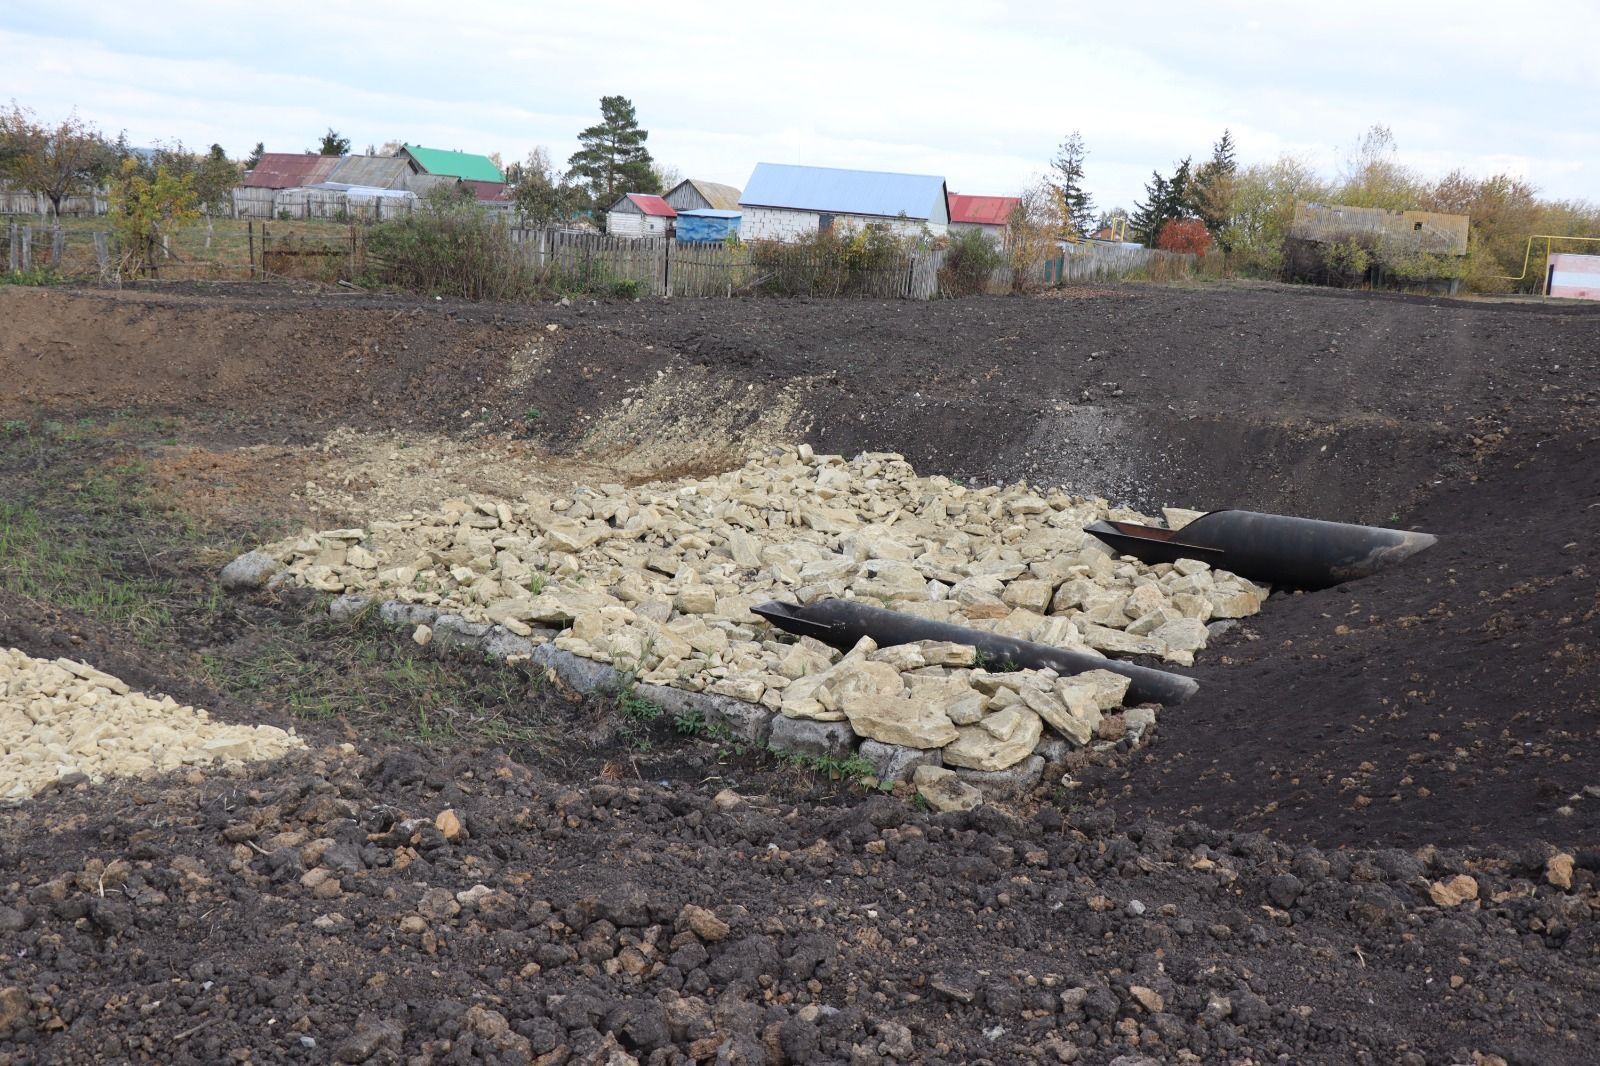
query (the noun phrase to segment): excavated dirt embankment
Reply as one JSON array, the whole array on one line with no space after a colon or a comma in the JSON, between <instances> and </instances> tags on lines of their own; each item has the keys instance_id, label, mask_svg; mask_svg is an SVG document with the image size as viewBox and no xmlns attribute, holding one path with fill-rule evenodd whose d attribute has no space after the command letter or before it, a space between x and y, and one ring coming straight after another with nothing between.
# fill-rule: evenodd
<instances>
[{"instance_id":1,"label":"excavated dirt embankment","mask_svg":"<svg viewBox=\"0 0 1600 1066\"><path fill-rule=\"evenodd\" d=\"M74 418L119 411L168 414L183 426L182 486L200 503L300 514L310 506L349 524L467 492L504 497L523 477L596 481L596 468L620 469L623 480L731 468L762 442L808 438L821 452L897 451L926 473L1052 485L1137 506L1233 506L1431 530L1441 544L1406 568L1337 590L1292 598L1228 638L1199 667L1203 694L1162 724L1174 743L1150 751L1149 779L1126 793L1165 817L1211 816L1323 843L1580 839L1600 829L1600 806L1585 800L1597 752L1596 539L1589 533L1600 492L1600 358L1595 307L1464 302L1280 288L1131 288L1077 300L996 299L928 304L749 300L503 308L241 287L176 293L0 291L8 328L0 334L0 416ZM493 477L470 470L473 451L488 457ZM336 447L296 450L335 433ZM1486 788L1509 802L1480 802Z\"/></svg>"},{"instance_id":2,"label":"excavated dirt embankment","mask_svg":"<svg viewBox=\"0 0 1600 1066\"><path fill-rule=\"evenodd\" d=\"M180 294L7 289L0 297L7 328L0 338L0 417L37 412L165 411L208 418L225 440L305 440L341 426L439 432L511 432L641 477L737 466L754 442L806 440L826 452L895 451L926 472L1001 482L1023 479L1151 508L1179 499L1200 508L1230 505L1378 522L1415 501L1433 481L1457 479L1513 425L1594 411L1593 338L1600 319L1594 308L1480 304L1281 288L1127 289L1084 300L999 299L934 302L690 301L512 307L421 302L365 295L323 296L240 286Z\"/></svg>"},{"instance_id":3,"label":"excavated dirt embankment","mask_svg":"<svg viewBox=\"0 0 1600 1066\"><path fill-rule=\"evenodd\" d=\"M116 448L215 513L296 514L310 500L355 524L467 492L493 497L550 449L642 474L723 471L768 439L809 439L821 452L901 451L924 473L1051 485L1131 503L1228 504L1429 528L1441 543L1392 573L1323 593L1279 597L1199 654L1200 696L1166 712L1141 764L1067 794L937 814L819 781L803 796L743 764L619 758L608 765L421 751L349 752L337 722L305 724L315 750L274 763L61 788L8 812L0 833L0 1058L31 1062L936 1063L1589 1063L1595 1041L1596 878L1597 550L1590 517L1600 505L1595 313L1268 290L1129 289L1103 300L970 300L927 306L759 301L503 310L255 289L225 295L0 292L0 419L22 419L4 473L25 481L48 459L67 493L110 456L90 450L77 469L57 455L81 419L161 417ZM0 634L34 655L80 657L243 722L285 714L286 698L211 700L197 658L283 635L286 610L269 595L226 601L221 635L190 625L159 656L119 631L6 590L0 597ZM113 573L209 580L214 564L128 542ZM294 647L271 661L306 678L351 664ZM477 448L506 463L486 485L459 460Z\"/></svg>"}]
</instances>

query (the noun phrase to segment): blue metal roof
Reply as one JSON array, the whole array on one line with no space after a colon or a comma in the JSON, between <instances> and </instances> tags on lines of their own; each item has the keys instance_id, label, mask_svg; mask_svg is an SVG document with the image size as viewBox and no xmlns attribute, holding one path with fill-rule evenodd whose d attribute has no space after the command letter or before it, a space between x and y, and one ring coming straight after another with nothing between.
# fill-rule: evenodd
<instances>
[{"instance_id":1,"label":"blue metal roof","mask_svg":"<svg viewBox=\"0 0 1600 1066\"><path fill-rule=\"evenodd\" d=\"M904 214L907 218L942 222L948 219L945 183L943 177L780 164L758 163L740 199L740 205L892 217Z\"/></svg>"}]
</instances>

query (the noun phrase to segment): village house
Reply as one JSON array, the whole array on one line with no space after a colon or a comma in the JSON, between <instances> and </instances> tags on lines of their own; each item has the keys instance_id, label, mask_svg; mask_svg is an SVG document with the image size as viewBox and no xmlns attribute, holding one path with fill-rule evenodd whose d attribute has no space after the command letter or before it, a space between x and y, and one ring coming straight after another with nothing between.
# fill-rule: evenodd
<instances>
[{"instance_id":1,"label":"village house","mask_svg":"<svg viewBox=\"0 0 1600 1066\"><path fill-rule=\"evenodd\" d=\"M671 236L677 213L662 196L633 193L628 193L619 198L609 209L606 216L606 232L611 235L633 237Z\"/></svg>"},{"instance_id":2,"label":"village house","mask_svg":"<svg viewBox=\"0 0 1600 1066\"><path fill-rule=\"evenodd\" d=\"M429 148L407 144L400 149L397 158L404 161L413 174L456 179L462 185L471 188L477 200L486 204L509 204L505 175L487 155Z\"/></svg>"},{"instance_id":3,"label":"village house","mask_svg":"<svg viewBox=\"0 0 1600 1066\"><path fill-rule=\"evenodd\" d=\"M949 220L946 185L943 177L766 163L758 163L740 199L741 237L747 240L792 240L823 232L846 232L879 226L899 235L912 236L924 231L934 234L945 233Z\"/></svg>"},{"instance_id":4,"label":"village house","mask_svg":"<svg viewBox=\"0 0 1600 1066\"><path fill-rule=\"evenodd\" d=\"M977 230L988 236L997 244L1003 244L1007 228L1013 213L1021 204L1021 197L968 195L951 193L949 197L949 231L953 233L965 230Z\"/></svg>"},{"instance_id":5,"label":"village house","mask_svg":"<svg viewBox=\"0 0 1600 1066\"><path fill-rule=\"evenodd\" d=\"M243 180L244 189L276 191L309 190L324 192L348 192L358 196L383 192L423 195L436 186L465 186L484 206L511 206L503 176L487 157L408 146L397 156L375 156L361 155L327 156L301 153L265 153ZM264 214L272 214L282 206L273 198ZM245 202L258 202L258 198L247 196Z\"/></svg>"}]
</instances>

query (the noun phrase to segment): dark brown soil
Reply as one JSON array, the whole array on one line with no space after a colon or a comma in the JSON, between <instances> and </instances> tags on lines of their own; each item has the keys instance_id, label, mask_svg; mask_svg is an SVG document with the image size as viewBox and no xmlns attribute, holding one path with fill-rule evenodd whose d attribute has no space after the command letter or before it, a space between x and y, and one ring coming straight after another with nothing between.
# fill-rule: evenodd
<instances>
[{"instance_id":1,"label":"dark brown soil","mask_svg":"<svg viewBox=\"0 0 1600 1066\"><path fill-rule=\"evenodd\" d=\"M1469 861L1448 852L1317 853L1197 826L1116 828L1110 811L1043 809L1021 821L992 809L932 817L885 797L830 810L753 798L726 810L690 784L569 786L490 754L445 761L400 751L376 757L309 760L226 779L116 786L46 797L13 813L0 833L10 891L0 911L8 948L0 969L7 1061L546 1063L1232 1062L1359 1063L1588 1063L1599 1031L1581 1003L1595 992L1596 928L1583 897L1540 885L1543 855ZM1471 872L1486 905L1447 912L1428 903L1428 882Z\"/></svg>"},{"instance_id":2,"label":"dark brown soil","mask_svg":"<svg viewBox=\"0 0 1600 1066\"><path fill-rule=\"evenodd\" d=\"M1200 695L1162 717L1162 741L1150 749L1122 794L1131 808L1163 817L1192 817L1334 846L1451 844L1540 839L1587 845L1600 829L1600 541L1600 432L1519 429L1511 433L1474 480L1440 487L1402 518L1403 525L1437 532L1440 543L1396 570L1320 592L1272 598L1263 613L1202 658Z\"/></svg>"},{"instance_id":3,"label":"dark brown soil","mask_svg":"<svg viewBox=\"0 0 1600 1066\"><path fill-rule=\"evenodd\" d=\"M238 508L190 498L234 477L189 470L170 448L205 443L200 467L235 442L281 446L283 492L296 478L294 446L338 427L530 435L555 451L654 450L646 469L671 469L677 443L702 422L735 439L785 431L831 450L900 450L927 472L1061 484L1145 505L1236 506L1430 530L1441 543L1392 572L1321 593L1277 597L1201 657L1199 696L1167 714L1136 764L1081 771L1076 789L1048 787L1015 812L929 817L903 802L643 727L552 692L496 690L496 667L447 662L463 733L441 746L365 729L430 697L394 678L432 667L399 641L315 628L292 603L201 600L218 550L249 534L241 525L150 547L160 520L141 510L134 540L89 520L82 537L111 545L96 564L172 583L167 643L48 604L0 594L0 640L39 654L72 654L241 720L284 721L302 690L355 701L300 725L317 742L355 741L362 752L243 777L71 790L38 798L0 826L0 1061L335 1061L760 1062L1183 1061L1435 1063L1590 1062L1595 1036L1594 838L1600 814L1600 602L1594 529L1600 517L1600 315L1594 307L1472 303L1278 288L1112 289L1081 299L989 299L932 304L723 301L504 308L242 287L217 293L0 290L0 416L30 427L122 412L117 447L1 469L0 500L40 503L41 484L78 485L69 467L163 449L151 491L203 513L300 517L268 479ZM683 933L683 904L712 908L732 927L724 941ZM1434 907L1429 886L1468 872L1480 902ZM459 810L468 834L451 841L401 822ZM1545 880L1554 848L1578 855L1570 891ZM488 721L512 723L503 757L478 751ZM481 883L496 894L454 915L442 898ZM708 797L730 784L750 801L723 812ZM338 880L318 898L303 877L318 868Z\"/></svg>"},{"instance_id":4,"label":"dark brown soil","mask_svg":"<svg viewBox=\"0 0 1600 1066\"><path fill-rule=\"evenodd\" d=\"M1506 424L1556 426L1600 411L1594 362L1600 308L1449 301L1284 287L1136 288L1091 299L988 299L929 303L795 300L663 301L523 307L406 300L370 295L321 296L237 285L221 296L24 290L0 291L0 371L11 386L0 395L0 417L51 410L76 414L133 409L213 422L236 439L272 441L338 426L527 432L531 407L536 435L558 449L578 446L666 375L686 377L701 388L672 397L674 419L690 426L707 413L755 415L785 395L797 396L805 416L790 427L831 450L900 450L920 468L985 480L1027 478L1155 505L1245 506L1344 519L1384 520L1437 479L1470 474L1475 457Z\"/></svg>"}]
</instances>

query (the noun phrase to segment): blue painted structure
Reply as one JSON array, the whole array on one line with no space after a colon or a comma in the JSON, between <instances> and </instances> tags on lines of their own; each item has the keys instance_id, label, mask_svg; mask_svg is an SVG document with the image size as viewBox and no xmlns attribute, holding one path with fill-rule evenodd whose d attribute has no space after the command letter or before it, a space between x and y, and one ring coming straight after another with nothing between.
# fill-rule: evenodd
<instances>
[{"instance_id":1,"label":"blue painted structure","mask_svg":"<svg viewBox=\"0 0 1600 1066\"><path fill-rule=\"evenodd\" d=\"M676 239L681 242L722 242L730 235L738 235L741 213L736 211L711 209L679 211L677 216Z\"/></svg>"},{"instance_id":2,"label":"blue painted structure","mask_svg":"<svg viewBox=\"0 0 1600 1066\"><path fill-rule=\"evenodd\" d=\"M740 199L741 207L762 207L828 213L894 218L903 215L910 220L944 224L948 222L947 189L943 177L780 164L758 163Z\"/></svg>"}]
</instances>

